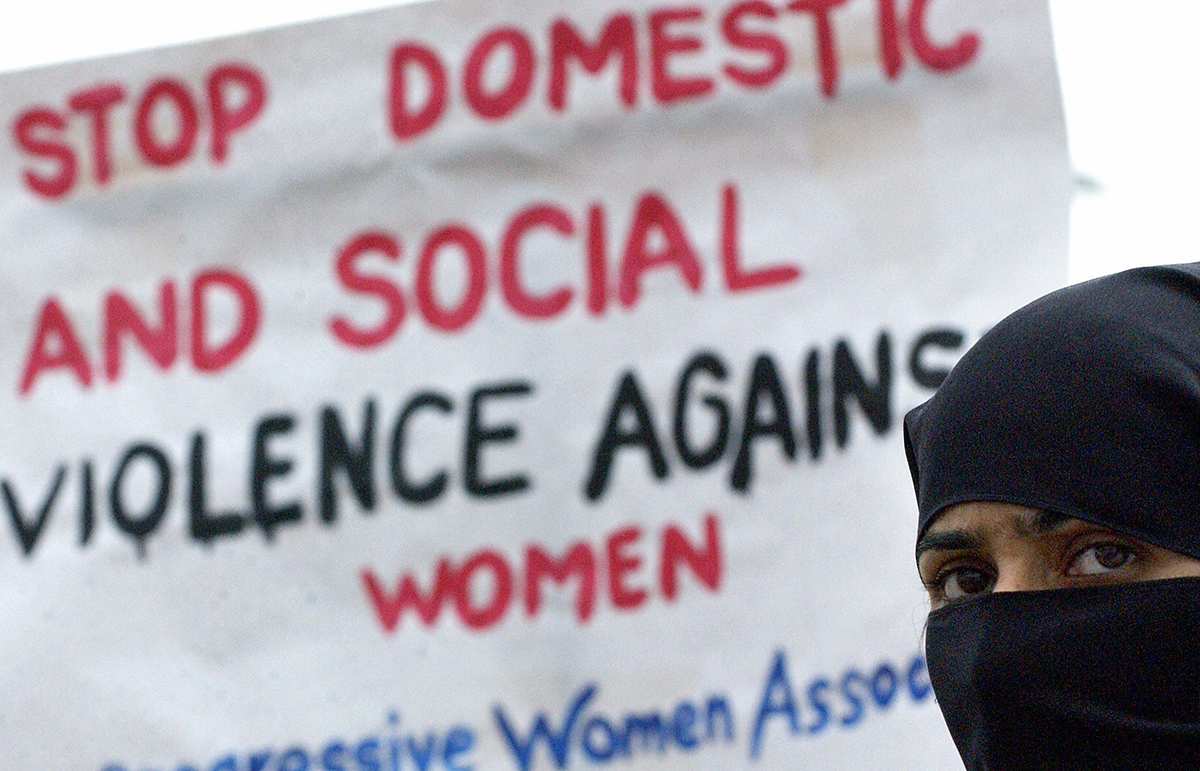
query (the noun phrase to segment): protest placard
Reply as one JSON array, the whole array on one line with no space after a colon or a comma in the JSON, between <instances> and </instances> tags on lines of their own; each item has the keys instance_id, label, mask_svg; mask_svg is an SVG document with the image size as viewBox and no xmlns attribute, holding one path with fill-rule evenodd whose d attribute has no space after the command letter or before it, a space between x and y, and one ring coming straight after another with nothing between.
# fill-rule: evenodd
<instances>
[{"instance_id":1,"label":"protest placard","mask_svg":"<svg viewBox=\"0 0 1200 771\"><path fill-rule=\"evenodd\" d=\"M1034 0L826 0L653 3L466 2L447 0L0 77L7 142L0 154L3 434L0 438L0 645L4 768L194 771L626 768L942 768L957 761L929 688L919 645L925 609L911 554L916 518L898 424L990 323L1065 279L1069 177L1046 5Z\"/></svg>"}]
</instances>

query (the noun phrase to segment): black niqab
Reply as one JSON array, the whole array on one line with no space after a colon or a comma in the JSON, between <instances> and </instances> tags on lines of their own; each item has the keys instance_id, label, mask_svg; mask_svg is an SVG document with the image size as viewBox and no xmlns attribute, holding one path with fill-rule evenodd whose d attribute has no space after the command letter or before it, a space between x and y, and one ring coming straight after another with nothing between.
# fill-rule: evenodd
<instances>
[{"instance_id":1,"label":"black niqab","mask_svg":"<svg viewBox=\"0 0 1200 771\"><path fill-rule=\"evenodd\" d=\"M1069 287L1026 306L998 324L965 355L931 400L905 419L905 440L920 512L918 538L946 507L973 500L1013 503L1080 518L1200 560L1200 264L1138 269ZM1200 768L1200 579L1176 579L1110 587L996 594L953 604L930 614L926 643L930 677L951 733L969 769L1151 769Z\"/></svg>"}]
</instances>

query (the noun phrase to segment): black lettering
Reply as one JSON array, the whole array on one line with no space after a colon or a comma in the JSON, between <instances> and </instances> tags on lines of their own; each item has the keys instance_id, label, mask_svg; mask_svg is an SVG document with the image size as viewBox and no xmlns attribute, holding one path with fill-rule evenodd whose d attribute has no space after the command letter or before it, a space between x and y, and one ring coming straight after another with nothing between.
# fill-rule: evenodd
<instances>
[{"instance_id":1,"label":"black lettering","mask_svg":"<svg viewBox=\"0 0 1200 771\"><path fill-rule=\"evenodd\" d=\"M445 414L450 414L453 408L451 401L443 395L432 392L422 392L413 397L406 405L398 417L391 435L390 471L393 489L402 500L416 505L431 503L443 494L448 485L449 473L444 469L437 472L423 483L412 483L404 472L403 458L406 445L406 427L409 420L417 411L429 406Z\"/></svg>"},{"instance_id":2,"label":"black lettering","mask_svg":"<svg viewBox=\"0 0 1200 771\"><path fill-rule=\"evenodd\" d=\"M163 519L169 503L172 480L172 474L169 460L163 451L150 444L140 443L132 446L124 455L118 465L109 489L109 503L114 521L118 528L136 541L139 559L144 559L146 555L145 541ZM157 492L151 505L140 515L131 514L126 507L123 494L125 474L135 461L143 458L149 461L157 475Z\"/></svg>"},{"instance_id":3,"label":"black lettering","mask_svg":"<svg viewBox=\"0 0 1200 771\"><path fill-rule=\"evenodd\" d=\"M728 444L731 420L729 408L719 396L707 394L700 400L714 413L716 423L712 439L708 445L698 450L692 448L688 440L687 408L693 379L700 372L706 373L718 381L724 381L727 377L727 369L722 361L712 352L703 352L693 357L680 376L676 392L673 433L676 446L682 460L689 468L702 469L716 462L723 456Z\"/></svg>"},{"instance_id":4,"label":"black lettering","mask_svg":"<svg viewBox=\"0 0 1200 771\"><path fill-rule=\"evenodd\" d=\"M337 516L337 499L334 478L339 469L344 471L360 507L366 512L373 511L375 504L373 453L375 424L375 402L368 399L364 405L361 438L357 448L352 447L343 427L338 413L333 406L327 405L321 411L320 480L320 519L327 524L335 523Z\"/></svg>"},{"instance_id":5,"label":"black lettering","mask_svg":"<svg viewBox=\"0 0 1200 771\"><path fill-rule=\"evenodd\" d=\"M23 556L28 557L32 552L47 521L49 513L65 479L67 469L65 465L60 465L57 469L49 490L42 503L32 524L26 522L15 492L8 479L4 479L0 486L2 490L9 516L23 551Z\"/></svg>"},{"instance_id":6,"label":"black lettering","mask_svg":"<svg viewBox=\"0 0 1200 771\"><path fill-rule=\"evenodd\" d=\"M245 524L245 517L237 512L208 513L207 509L206 478L206 435L198 431L194 434L189 459L189 530L192 538L206 544L219 537L235 535L241 532Z\"/></svg>"},{"instance_id":7,"label":"black lettering","mask_svg":"<svg viewBox=\"0 0 1200 771\"><path fill-rule=\"evenodd\" d=\"M731 486L735 491L746 492L753 478L752 461L753 442L762 437L773 436L777 437L786 456L794 461L796 454L796 438L792 427L789 409L777 368L770 356L761 354L755 360L745 402L743 429L741 440L731 475ZM760 414L763 404L770 404L770 416L764 420Z\"/></svg>"},{"instance_id":8,"label":"black lettering","mask_svg":"<svg viewBox=\"0 0 1200 771\"><path fill-rule=\"evenodd\" d=\"M527 475L519 473L487 480L482 477L482 449L485 444L511 442L518 438L518 427L512 423L493 426L483 426L482 410L485 400L504 397L523 396L532 392L533 387L530 383L517 381L481 388L471 394L466 434L464 466L464 485L469 494L479 497L492 497L523 491L531 485Z\"/></svg>"},{"instance_id":9,"label":"black lettering","mask_svg":"<svg viewBox=\"0 0 1200 771\"><path fill-rule=\"evenodd\" d=\"M823 441L822 419L821 410L820 353L818 349L812 349L809 354L805 363L804 374L806 400L806 435L811 458L815 460L820 459Z\"/></svg>"},{"instance_id":10,"label":"black lettering","mask_svg":"<svg viewBox=\"0 0 1200 771\"><path fill-rule=\"evenodd\" d=\"M90 541L94 532L95 522L95 509L93 465L91 459L86 459L81 463L80 516L80 539L79 544L81 548L86 547Z\"/></svg>"},{"instance_id":11,"label":"black lettering","mask_svg":"<svg viewBox=\"0 0 1200 771\"><path fill-rule=\"evenodd\" d=\"M607 419L607 423L593 456L592 469L585 487L585 494L588 500L595 501L602 495L606 487L616 452L621 447L640 447L646 451L652 474L659 480L666 478L669 470L666 458L654 428L649 407L631 370L623 375ZM634 425L630 430L623 430L621 425L626 414L633 415Z\"/></svg>"},{"instance_id":12,"label":"black lettering","mask_svg":"<svg viewBox=\"0 0 1200 771\"><path fill-rule=\"evenodd\" d=\"M919 336L912 346L909 359L909 368L913 379L918 385L931 390L937 389L949 374L950 368L930 367L925 364L924 355L928 348L933 347L948 351L960 350L964 342L964 334L960 331L947 328L928 330Z\"/></svg>"},{"instance_id":13,"label":"black lettering","mask_svg":"<svg viewBox=\"0 0 1200 771\"><path fill-rule=\"evenodd\" d=\"M294 462L289 458L277 458L270 455L268 446L272 437L292 431L296 421L292 415L275 415L262 419L256 427L251 475L251 493L254 517L268 541L273 539L275 528L280 525L300 521L303 515L301 504L295 501L275 506L268 503L267 484L271 479L284 476L291 471Z\"/></svg>"},{"instance_id":14,"label":"black lettering","mask_svg":"<svg viewBox=\"0 0 1200 771\"><path fill-rule=\"evenodd\" d=\"M849 415L846 403L848 397L854 397L876 433L882 435L891 428L890 399L891 373L891 353L890 338L886 332L881 332L876 345L876 361L877 377L873 385L868 382L855 361L847 341L841 340L836 344L833 365L834 419L835 438L839 448L844 447L849 440Z\"/></svg>"}]
</instances>

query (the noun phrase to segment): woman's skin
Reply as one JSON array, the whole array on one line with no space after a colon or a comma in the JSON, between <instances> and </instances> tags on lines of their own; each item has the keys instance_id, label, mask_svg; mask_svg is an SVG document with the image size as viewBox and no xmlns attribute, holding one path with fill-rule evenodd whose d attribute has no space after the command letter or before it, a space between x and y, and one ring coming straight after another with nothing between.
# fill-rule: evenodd
<instances>
[{"instance_id":1,"label":"woman's skin","mask_svg":"<svg viewBox=\"0 0 1200 771\"><path fill-rule=\"evenodd\" d=\"M947 508L931 524L917 546L918 569L934 610L956 601L994 592L1038 590L1115 584L1200 575L1200 561L1087 522L1023 506L989 502L968 502Z\"/></svg>"}]
</instances>

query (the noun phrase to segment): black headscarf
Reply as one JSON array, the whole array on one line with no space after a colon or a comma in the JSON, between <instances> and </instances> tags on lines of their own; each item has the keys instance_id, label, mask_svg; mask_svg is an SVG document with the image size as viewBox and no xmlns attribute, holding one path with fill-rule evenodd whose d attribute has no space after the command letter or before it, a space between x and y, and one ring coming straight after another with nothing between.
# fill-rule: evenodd
<instances>
[{"instance_id":1,"label":"black headscarf","mask_svg":"<svg viewBox=\"0 0 1200 771\"><path fill-rule=\"evenodd\" d=\"M1013 503L1083 519L1200 560L1200 264L1136 269L1059 290L1019 310L995 326L965 355L930 401L909 413L905 421L905 441L920 512L918 538L946 507L971 500ZM950 605L929 615L927 651L931 679L950 730L969 770L1004 769L1200 768L1200 579L1179 579L1111 587L997 594Z\"/></svg>"}]
</instances>

